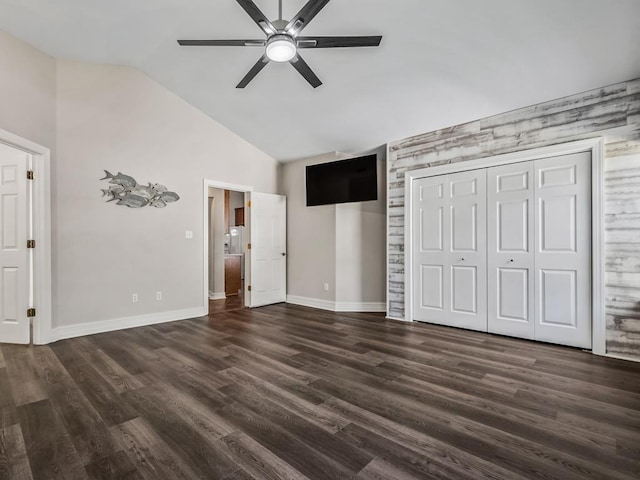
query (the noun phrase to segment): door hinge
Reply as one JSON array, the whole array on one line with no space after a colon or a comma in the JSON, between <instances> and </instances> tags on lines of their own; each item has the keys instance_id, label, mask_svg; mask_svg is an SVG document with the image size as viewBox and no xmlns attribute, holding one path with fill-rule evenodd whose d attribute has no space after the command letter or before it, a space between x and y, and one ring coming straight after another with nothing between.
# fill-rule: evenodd
<instances>
[{"instance_id":1,"label":"door hinge","mask_svg":"<svg viewBox=\"0 0 640 480\"><path fill-rule=\"evenodd\" d=\"M250 208L251 208L252 204L252 202L250 201L247 202L247 207Z\"/></svg>"},{"instance_id":2,"label":"door hinge","mask_svg":"<svg viewBox=\"0 0 640 480\"><path fill-rule=\"evenodd\" d=\"M36 246L36 241L34 240L27 240L27 248L30 249L34 249Z\"/></svg>"},{"instance_id":3,"label":"door hinge","mask_svg":"<svg viewBox=\"0 0 640 480\"><path fill-rule=\"evenodd\" d=\"M250 292L252 289L251 285L248 286L248 291Z\"/></svg>"},{"instance_id":4,"label":"door hinge","mask_svg":"<svg viewBox=\"0 0 640 480\"><path fill-rule=\"evenodd\" d=\"M34 174L33 170L27 170L27 179L29 180L33 180L34 178Z\"/></svg>"},{"instance_id":5,"label":"door hinge","mask_svg":"<svg viewBox=\"0 0 640 480\"><path fill-rule=\"evenodd\" d=\"M252 245L253 244L249 243L247 245L248 250L251 250L252 249Z\"/></svg>"},{"instance_id":6,"label":"door hinge","mask_svg":"<svg viewBox=\"0 0 640 480\"><path fill-rule=\"evenodd\" d=\"M34 308L29 308L27 311L27 317L31 318L36 316L36 309Z\"/></svg>"}]
</instances>

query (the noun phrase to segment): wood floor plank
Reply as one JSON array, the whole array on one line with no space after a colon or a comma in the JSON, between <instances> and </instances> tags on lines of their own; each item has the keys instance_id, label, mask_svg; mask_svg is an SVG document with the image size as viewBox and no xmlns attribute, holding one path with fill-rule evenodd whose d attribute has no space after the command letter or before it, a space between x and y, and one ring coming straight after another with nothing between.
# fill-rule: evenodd
<instances>
[{"instance_id":1,"label":"wood floor plank","mask_svg":"<svg viewBox=\"0 0 640 480\"><path fill-rule=\"evenodd\" d=\"M433 325L392 321L374 313L337 313L284 304L254 309L217 310L205 317L65 340L46 346L0 345L0 479L72 479L183 480L199 478L226 480L301 479L568 480L634 480L640 477L640 364L598 357L575 349Z\"/></svg>"},{"instance_id":2,"label":"wood floor plank","mask_svg":"<svg viewBox=\"0 0 640 480\"><path fill-rule=\"evenodd\" d=\"M257 391L237 384L225 387L221 391L241 404L266 418L325 456L332 459L349 470L354 474L358 472L374 458L347 443L342 441L305 419L282 407L275 402L267 400Z\"/></svg>"},{"instance_id":3,"label":"wood floor plank","mask_svg":"<svg viewBox=\"0 0 640 480\"><path fill-rule=\"evenodd\" d=\"M233 431L227 427L225 423L216 421L212 414L205 416L200 412L191 410L192 405L186 405L172 397L166 389L162 391L149 387L128 392L122 396L139 411L141 415L171 447L173 451L192 467L197 474L207 478L221 478L232 473L237 469L234 464L221 449L217 449L215 440L227 435Z\"/></svg>"},{"instance_id":4,"label":"wood floor plank","mask_svg":"<svg viewBox=\"0 0 640 480\"><path fill-rule=\"evenodd\" d=\"M52 350L45 348L33 348L34 365L40 379L44 384L44 386L64 381L70 380L70 376L67 371Z\"/></svg>"},{"instance_id":5,"label":"wood floor plank","mask_svg":"<svg viewBox=\"0 0 640 480\"><path fill-rule=\"evenodd\" d=\"M17 413L15 405L11 404L6 406L0 407L0 428L4 428L12 426L18 423Z\"/></svg>"},{"instance_id":6,"label":"wood floor plank","mask_svg":"<svg viewBox=\"0 0 640 480\"><path fill-rule=\"evenodd\" d=\"M7 366L6 370L8 377L8 385L10 386L14 401L16 406L24 405L30 403L36 402L47 398L47 393L35 367L33 349L28 347L22 346L12 345L3 347L6 355L5 361Z\"/></svg>"},{"instance_id":7,"label":"wood floor plank","mask_svg":"<svg viewBox=\"0 0 640 480\"><path fill-rule=\"evenodd\" d=\"M227 419L236 425L238 429L264 446L295 469L311 479L323 480L328 478L335 479L347 479L355 476L352 472L334 460L326 457L272 422L242 405L235 403L223 408L220 413Z\"/></svg>"},{"instance_id":8,"label":"wood floor plank","mask_svg":"<svg viewBox=\"0 0 640 480\"><path fill-rule=\"evenodd\" d=\"M125 452L143 478L147 480L155 480L165 478L179 480L187 480L198 477L186 461L182 460L152 427L142 419L137 418L111 428L111 433L123 452Z\"/></svg>"},{"instance_id":9,"label":"wood floor plank","mask_svg":"<svg viewBox=\"0 0 640 480\"><path fill-rule=\"evenodd\" d=\"M8 427L0 429L0 480L33 480L33 478L29 464L26 448L20 425L13 425Z\"/></svg>"},{"instance_id":10,"label":"wood floor plank","mask_svg":"<svg viewBox=\"0 0 640 480\"><path fill-rule=\"evenodd\" d=\"M235 384L245 387L252 388L274 401L279 405L330 433L335 433L351 422L328 410L322 405L317 405L287 391L251 375L239 369L233 368L221 372L226 376Z\"/></svg>"},{"instance_id":11,"label":"wood floor plank","mask_svg":"<svg viewBox=\"0 0 640 480\"><path fill-rule=\"evenodd\" d=\"M141 480L144 478L135 465L124 452L120 451L111 456L106 457L89 464L85 468L89 476L92 480Z\"/></svg>"},{"instance_id":12,"label":"wood floor plank","mask_svg":"<svg viewBox=\"0 0 640 480\"><path fill-rule=\"evenodd\" d=\"M380 459L376 458L365 467L356 477L357 480L386 480L390 479L403 480L420 480L424 478L422 475L420 477L414 476L402 471L391 464Z\"/></svg>"},{"instance_id":13,"label":"wood floor plank","mask_svg":"<svg viewBox=\"0 0 640 480\"><path fill-rule=\"evenodd\" d=\"M18 416L23 434L27 454L34 479L84 479L88 478L82 464L80 457L49 399L39 401L20 406L17 410Z\"/></svg>"},{"instance_id":14,"label":"wood floor plank","mask_svg":"<svg viewBox=\"0 0 640 480\"><path fill-rule=\"evenodd\" d=\"M503 468L445 442L440 441L435 438L408 427L399 424L394 421L336 398L332 398L325 402L327 406L349 419L355 424L381 437L389 439L395 443L404 446L408 453L412 452L416 455L423 455L436 467L445 472L451 472L452 478L462 477L479 478L497 478L508 479L525 478L512 471ZM386 449L380 453L380 458L389 458Z\"/></svg>"},{"instance_id":15,"label":"wood floor plank","mask_svg":"<svg viewBox=\"0 0 640 480\"><path fill-rule=\"evenodd\" d=\"M111 426L123 423L134 418L139 417L137 411L121 398L119 394L113 389L110 382L105 381L103 376L99 374L95 368L89 364L81 364L68 367L68 372L84 395L91 403L107 426Z\"/></svg>"},{"instance_id":16,"label":"wood floor plank","mask_svg":"<svg viewBox=\"0 0 640 480\"><path fill-rule=\"evenodd\" d=\"M47 387L50 399L70 438L83 464L85 465L115 454L115 447L107 427L100 416L91 403L84 395L76 383L71 380L52 384Z\"/></svg>"},{"instance_id":17,"label":"wood floor plank","mask_svg":"<svg viewBox=\"0 0 640 480\"><path fill-rule=\"evenodd\" d=\"M284 461L247 435L238 431L220 439L222 441L242 468L252 474L254 478L268 480L305 480L309 478L293 468Z\"/></svg>"}]
</instances>

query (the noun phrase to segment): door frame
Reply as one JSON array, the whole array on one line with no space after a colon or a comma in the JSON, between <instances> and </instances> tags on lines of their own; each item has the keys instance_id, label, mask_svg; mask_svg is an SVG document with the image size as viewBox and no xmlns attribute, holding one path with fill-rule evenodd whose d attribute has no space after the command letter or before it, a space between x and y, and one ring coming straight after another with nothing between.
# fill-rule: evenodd
<instances>
[{"instance_id":1,"label":"door frame","mask_svg":"<svg viewBox=\"0 0 640 480\"><path fill-rule=\"evenodd\" d=\"M250 226L247 220L248 216L248 210L246 194L253 192L254 188L250 186L239 185L207 179L203 179L203 285L204 289L203 298L203 307L206 316L209 312L209 202L209 198L208 193L209 187L225 190L239 191L245 193L245 232L247 232L247 238L243 239L244 243L249 243L251 238ZM245 257L245 272L244 301L246 307L250 305L250 299L247 287L250 283L251 277L251 266Z\"/></svg>"},{"instance_id":2,"label":"door frame","mask_svg":"<svg viewBox=\"0 0 640 480\"><path fill-rule=\"evenodd\" d=\"M51 247L51 197L50 191L51 154L50 149L10 132L0 129L0 142L11 147L30 154L32 158L32 169L34 173L34 182L32 186L33 198L32 206L33 212L33 231L37 246L33 253L33 304L38 314L32 318L33 335L31 340L33 344L46 344L50 342L52 327L52 292Z\"/></svg>"},{"instance_id":3,"label":"door frame","mask_svg":"<svg viewBox=\"0 0 640 480\"><path fill-rule=\"evenodd\" d=\"M592 302L591 306L592 326L592 353L599 355L606 355L605 276L604 227L604 140L600 137L504 154L413 170L405 173L405 204L404 215L405 229L404 234L405 248L404 252L405 282L405 321L413 322L413 267L412 242L413 226L411 221L413 212L412 197L414 179L523 162L564 155L585 152L591 152L591 240L592 244L591 267Z\"/></svg>"}]
</instances>

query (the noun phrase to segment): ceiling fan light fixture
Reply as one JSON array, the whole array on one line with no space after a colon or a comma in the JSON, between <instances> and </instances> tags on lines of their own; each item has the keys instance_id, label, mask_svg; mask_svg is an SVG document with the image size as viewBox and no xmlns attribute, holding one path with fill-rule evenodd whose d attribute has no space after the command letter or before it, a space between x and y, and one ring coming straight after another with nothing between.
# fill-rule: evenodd
<instances>
[{"instance_id":1,"label":"ceiling fan light fixture","mask_svg":"<svg viewBox=\"0 0 640 480\"><path fill-rule=\"evenodd\" d=\"M266 55L271 61L278 62L287 62L293 59L297 53L297 47L292 37L284 34L277 34L269 38L266 47Z\"/></svg>"}]
</instances>

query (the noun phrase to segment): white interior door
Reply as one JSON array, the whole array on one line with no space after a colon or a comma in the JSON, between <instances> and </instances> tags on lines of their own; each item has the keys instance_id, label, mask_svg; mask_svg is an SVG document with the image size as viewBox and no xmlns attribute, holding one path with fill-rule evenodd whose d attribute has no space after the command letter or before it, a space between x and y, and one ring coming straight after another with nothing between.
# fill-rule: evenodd
<instances>
[{"instance_id":1,"label":"white interior door","mask_svg":"<svg viewBox=\"0 0 640 480\"><path fill-rule=\"evenodd\" d=\"M535 271L536 283L535 304L536 312L535 339L543 341L591 349L592 339L591 316L591 256L590 153L586 152L535 161L536 240Z\"/></svg>"},{"instance_id":2,"label":"white interior door","mask_svg":"<svg viewBox=\"0 0 640 480\"><path fill-rule=\"evenodd\" d=\"M249 218L251 241L251 248L249 252L251 265L250 280L249 305L253 307L262 306L286 301L286 196L258 193L249 194L251 205Z\"/></svg>"},{"instance_id":3,"label":"white interior door","mask_svg":"<svg viewBox=\"0 0 640 480\"><path fill-rule=\"evenodd\" d=\"M27 312L29 305L29 256L27 247L28 207L26 174L29 156L28 154L0 143L0 270L0 342L26 344L30 343L30 327Z\"/></svg>"},{"instance_id":4,"label":"white interior door","mask_svg":"<svg viewBox=\"0 0 640 480\"><path fill-rule=\"evenodd\" d=\"M486 170L478 170L447 175L417 179L413 191L413 282L415 290L413 309L415 320L483 331L487 331L486 283Z\"/></svg>"},{"instance_id":5,"label":"white interior door","mask_svg":"<svg viewBox=\"0 0 640 480\"><path fill-rule=\"evenodd\" d=\"M488 332L530 339L535 339L534 298L534 166L532 161L490 168L487 172L488 232Z\"/></svg>"}]
</instances>

